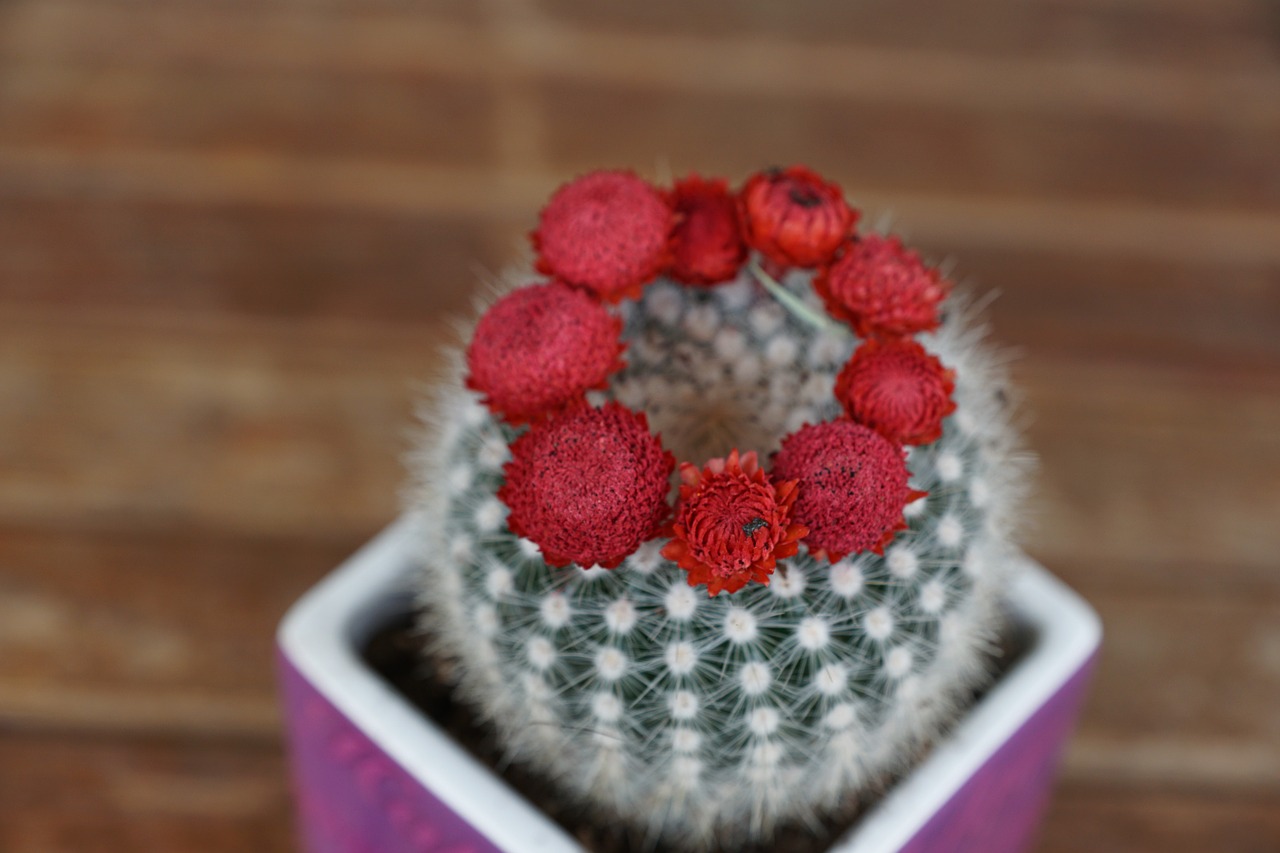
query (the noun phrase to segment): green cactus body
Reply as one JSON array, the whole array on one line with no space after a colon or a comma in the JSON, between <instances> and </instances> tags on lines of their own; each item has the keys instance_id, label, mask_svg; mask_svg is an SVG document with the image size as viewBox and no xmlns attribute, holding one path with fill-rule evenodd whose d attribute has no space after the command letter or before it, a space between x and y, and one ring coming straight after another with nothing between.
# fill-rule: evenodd
<instances>
[{"instance_id":1,"label":"green cactus body","mask_svg":"<svg viewBox=\"0 0 1280 853\"><path fill-rule=\"evenodd\" d=\"M942 329L919 340L957 373L956 408L937 443L911 449L912 486L930 494L907 507L908 530L899 533L883 554L857 553L832 564L801 554L780 563L771 583L712 598L658 553L663 540L649 542L615 570L550 567L535 546L506 530L504 506L495 498L513 429L497 421L461 386L461 355L424 410L425 437L414 458L417 503L430 524L419 594L436 651L455 661L461 694L495 725L510 756L554 779L570 795L655 836L697 845L761 840L781 821L807 820L843 809L906 768L954 716L957 705L986 677L986 659L1001 625L998 597L1008 577L1010 521L1026 465L1008 426L1002 370L980 345L983 332L954 300ZM764 464L788 431L839 416L832 383L858 341L839 330L815 330L745 275L716 288L690 288L658 279L638 301L622 305L628 366L595 401L612 398L648 415L651 426L678 458L697 463L735 448L758 451ZM807 274L796 272L783 285L820 311Z\"/></svg>"}]
</instances>

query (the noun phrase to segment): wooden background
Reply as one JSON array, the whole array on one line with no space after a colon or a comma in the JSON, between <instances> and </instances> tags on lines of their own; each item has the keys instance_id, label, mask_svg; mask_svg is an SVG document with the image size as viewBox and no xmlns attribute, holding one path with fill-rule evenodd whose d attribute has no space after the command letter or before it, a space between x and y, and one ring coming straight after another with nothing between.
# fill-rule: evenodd
<instances>
[{"instance_id":1,"label":"wooden background","mask_svg":"<svg viewBox=\"0 0 1280 853\"><path fill-rule=\"evenodd\" d=\"M1018 368L1043 466L1030 550L1094 602L1109 631L1100 673L1043 838L1042 851L1280 851L1280 6L1260 0L792 0L788 1L394 0L0 0L0 849L13 852L290 850L290 817L271 667L272 630L289 602L394 515L415 380L429 375L442 314L465 305L477 274L515 260L542 199L562 180L599 164L745 174L767 163L804 161L838 179L875 215L885 213L933 257L955 256L960 277L1002 292L992 311L998 337L1025 352Z\"/></svg>"}]
</instances>

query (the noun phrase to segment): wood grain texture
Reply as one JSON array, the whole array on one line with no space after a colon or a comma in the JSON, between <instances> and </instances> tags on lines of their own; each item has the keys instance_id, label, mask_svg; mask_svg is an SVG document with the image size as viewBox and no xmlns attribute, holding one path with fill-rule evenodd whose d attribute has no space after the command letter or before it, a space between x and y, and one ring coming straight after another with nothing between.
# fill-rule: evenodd
<instances>
[{"instance_id":1,"label":"wood grain texture","mask_svg":"<svg viewBox=\"0 0 1280 853\"><path fill-rule=\"evenodd\" d=\"M22 64L1 78L0 111L7 119L0 127L0 143L11 145L54 145L199 148L226 151L276 148L313 156L352 156L406 160L426 159L473 166L491 161L495 140L491 125L493 93L483 82L415 75L354 79L350 76L204 69L178 70L159 78L154 72L110 68L98 64L75 67Z\"/></svg>"},{"instance_id":2,"label":"wood grain texture","mask_svg":"<svg viewBox=\"0 0 1280 853\"><path fill-rule=\"evenodd\" d=\"M1108 634L1095 686L1039 849L1267 852L1280 849L1280 406L1280 15L1263 0L1065 0L706 2L279 0L193 5L182 0L10 0L0 3L0 848L9 852L292 849L270 644L279 615L300 592L395 514L417 385L431 378L450 313L466 308L478 281L527 254L523 240L548 192L576 170L630 165L651 176L700 169L740 176L770 162L806 160L843 182L875 223L889 222L976 291L999 290L990 312L997 340L1015 349L1030 444L1042 461L1027 547L1098 606Z\"/></svg>"},{"instance_id":3,"label":"wood grain texture","mask_svg":"<svg viewBox=\"0 0 1280 853\"><path fill-rule=\"evenodd\" d=\"M1280 847L1280 816L1273 793L1259 795L1159 788L1144 791L1108 784L1082 785L1069 782L1061 787L1051 807L1038 850L1042 853L1075 853L1086 850L1101 853L1128 853L1139 850L1172 853L1271 853Z\"/></svg>"},{"instance_id":4,"label":"wood grain texture","mask_svg":"<svg viewBox=\"0 0 1280 853\"><path fill-rule=\"evenodd\" d=\"M569 172L587 169L607 154L640 167L664 158L675 172L727 170L740 175L785 150L827 172L841 171L848 186L919 191L1148 201L1163 204L1270 206L1280 200L1280 167L1272 153L1280 144L1280 123L1233 130L1220 124L1175 118L1159 120L1136 114L1090 116L1030 110L1015 103L978 111L968 104L940 104L927 111L892 95L805 97L790 93L675 93L657 88L576 81L548 83L543 90L554 164ZM1187 175L1183 180L1168 181L1169 174Z\"/></svg>"},{"instance_id":5,"label":"wood grain texture","mask_svg":"<svg viewBox=\"0 0 1280 853\"><path fill-rule=\"evenodd\" d=\"M1255 567L1255 575L1277 578L1275 558L1280 532L1270 521L1280 512L1280 469L1270 461L1280 459L1280 377L1274 370L1225 372L1211 364L1192 367L1129 366L1116 361L1081 356L1070 360L1029 358L1018 368L1034 418L1028 436L1044 462L1040 479L1042 524L1029 545L1060 559L1170 563L1228 564L1214 575L1218 585L1229 586L1234 568ZM1155 586L1151 594L1168 591Z\"/></svg>"},{"instance_id":6,"label":"wood grain texture","mask_svg":"<svg viewBox=\"0 0 1280 853\"><path fill-rule=\"evenodd\" d=\"M1251 785L1280 794L1280 724L1275 712L1280 695L1280 604L1249 604L1230 596L1226 601L1188 596L1127 596L1095 594L1090 597L1109 630L1088 712L1069 760L1074 771L1100 781L1175 782L1190 786L1210 783L1247 790Z\"/></svg>"},{"instance_id":7,"label":"wood grain texture","mask_svg":"<svg viewBox=\"0 0 1280 853\"><path fill-rule=\"evenodd\" d=\"M176 740L152 737L102 737L71 735L5 734L0 734L0 809L0 848L9 853L114 853L118 851L257 851L279 853L294 849L284 762L276 745L222 740Z\"/></svg>"},{"instance_id":8,"label":"wood grain texture","mask_svg":"<svg viewBox=\"0 0 1280 853\"><path fill-rule=\"evenodd\" d=\"M38 197L15 191L0 204L0 257L0 295L12 306L24 303L80 311L180 311L191 317L222 314L311 319L376 320L419 323L466 307L477 270L493 266L489 228L482 222L444 215L400 215L258 201L251 199L204 203L101 195L88 199L69 193Z\"/></svg>"},{"instance_id":9,"label":"wood grain texture","mask_svg":"<svg viewBox=\"0 0 1280 853\"><path fill-rule=\"evenodd\" d=\"M271 644L276 624L293 601L357 546L358 542L316 532L305 540L236 536L168 524L146 532L101 528L75 529L63 524L56 528L0 528L0 658L10 663L0 670L0 723L10 730L159 733L244 735L271 741L278 726Z\"/></svg>"},{"instance_id":10,"label":"wood grain texture","mask_svg":"<svg viewBox=\"0 0 1280 853\"><path fill-rule=\"evenodd\" d=\"M0 55L19 61L217 67L262 70L287 68L312 73L329 70L393 73L445 72L492 79L538 76L632 86L642 83L673 91L861 94L938 106L959 102L980 109L1011 103L1040 113L1060 110L1164 116L1216 116L1223 124L1275 124L1276 59L1264 48L1240 53L1253 59L1241 64L1182 63L1176 49L1203 33L1205 12L1184 17L1179 38L1165 43L1173 50L1159 61L1134 61L1123 39L1109 50L1008 56L969 48L955 40L946 49L864 45L837 38L819 43L774 32L740 34L723 31L714 38L684 32L675 24L660 33L570 25L521 0L489 0L482 22L463 22L426 11L396 14L375 8L370 14L299 11L292 3L261 8L199 9L174 1L148 6L75 0L22 1L6 10L6 27L0 31ZM1265 46L1275 18L1263 3L1240 0L1247 12L1236 20ZM226 43L237 43L242 50L226 51ZM828 14L840 4L825 0ZM808 17L822 25L827 16ZM993 3L986 20L998 14Z\"/></svg>"},{"instance_id":11,"label":"wood grain texture","mask_svg":"<svg viewBox=\"0 0 1280 853\"><path fill-rule=\"evenodd\" d=\"M926 0L872 0L857 5L805 0L784 7L773 3L714 0L692 6L673 0L637 4L613 0L589 4L566 0L543 0L540 5L554 18L581 25L662 35L674 31L709 37L746 33L768 38L783 35L807 41L979 53L983 55L1089 57L1162 62L1200 67L1269 67L1274 60L1272 36L1276 24L1266 4L1236 0L1209 5L1194 3L1105 2L1073 0L1025 4L1003 2L933 3Z\"/></svg>"},{"instance_id":12,"label":"wood grain texture","mask_svg":"<svg viewBox=\"0 0 1280 853\"><path fill-rule=\"evenodd\" d=\"M9 392L1 432L0 514L40 524L72 519L153 529L183 524L239 532L309 535L373 531L396 512L401 453L408 449L414 381L430 377L437 326L399 339L364 333L339 345L344 335L263 335L256 329L167 325L141 330L125 321L97 330L92 325L35 323L27 317L0 341Z\"/></svg>"}]
</instances>

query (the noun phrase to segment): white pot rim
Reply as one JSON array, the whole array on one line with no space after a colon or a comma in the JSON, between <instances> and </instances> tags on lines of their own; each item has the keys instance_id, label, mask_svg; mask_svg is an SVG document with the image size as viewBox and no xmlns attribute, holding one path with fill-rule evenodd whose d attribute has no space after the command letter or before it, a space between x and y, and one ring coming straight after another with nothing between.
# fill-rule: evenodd
<instances>
[{"instance_id":1,"label":"white pot rim","mask_svg":"<svg viewBox=\"0 0 1280 853\"><path fill-rule=\"evenodd\" d=\"M499 848L534 853L583 853L583 848L559 826L441 730L364 662L359 650L368 635L392 614L405 611L412 596L409 585L419 541L417 519L411 514L400 518L304 595L287 613L278 631L278 644L285 658L322 695L409 774ZM1031 644L1007 672L992 686L938 746L866 813L829 853L889 853L902 847L1022 725L1089 661L1101 642L1101 623L1094 612L1082 599L1038 565L1026 559L1006 599L1014 618L1030 630Z\"/></svg>"}]
</instances>

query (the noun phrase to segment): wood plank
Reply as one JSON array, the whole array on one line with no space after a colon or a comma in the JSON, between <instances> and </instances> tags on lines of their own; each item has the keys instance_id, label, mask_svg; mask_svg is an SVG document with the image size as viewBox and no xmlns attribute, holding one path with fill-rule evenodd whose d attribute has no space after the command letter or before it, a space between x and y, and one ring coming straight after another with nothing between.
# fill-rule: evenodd
<instances>
[{"instance_id":1,"label":"wood plank","mask_svg":"<svg viewBox=\"0 0 1280 853\"><path fill-rule=\"evenodd\" d=\"M0 732L0 848L10 853L122 853L126 851L286 851L294 849L290 800L283 761L277 745L214 740L127 739L31 735Z\"/></svg>"},{"instance_id":2,"label":"wood plank","mask_svg":"<svg viewBox=\"0 0 1280 853\"><path fill-rule=\"evenodd\" d=\"M470 24L501 23L501 18L547 21L575 28L624 30L659 37L675 32L706 38L755 35L806 42L826 42L919 49L947 49L995 55L1070 55L1082 53L1099 58L1117 58L1212 67L1268 69L1275 65L1268 34L1272 23L1264 6L1249 0L1224 0L1209 7L1191 0L1104 2L1097 0L1054 0L1031 7L1011 0L985 0L979 3L871 0L853 7L833 0L803 0L786 14L767 2L748 3L714 0L693 7L671 0L642 4L619 2L580 3L573 0L479 3L462 0L435 0L428 6L413 7L411 19ZM272 0L269 12L305 10L313 17L351 20L405 12L404 0L326 0L310 3L293 0ZM265 11L250 0L226 0L217 7L222 12ZM138 6L137 0L100 0L95 8ZM144 5L162 13L182 2L157 0Z\"/></svg>"},{"instance_id":3,"label":"wood plank","mask_svg":"<svg viewBox=\"0 0 1280 853\"><path fill-rule=\"evenodd\" d=\"M1266 370L1280 362L1280 263L1193 263L1172 258L1140 257L1121 251L1088 255L1049 248L1034 249L977 240L936 242L924 248L925 256L942 261L957 281L977 293L995 293L990 312L996 339L1034 356L1082 354L1205 368Z\"/></svg>"},{"instance_id":4,"label":"wood plank","mask_svg":"<svg viewBox=\"0 0 1280 853\"><path fill-rule=\"evenodd\" d=\"M1280 700L1280 604L1275 595L1255 600L1226 588L1217 595L1183 592L1171 586L1121 595L1094 590L1097 586L1072 575L1071 565L1060 566L1063 579L1079 588L1097 609L1104 623L1102 656L1078 734L1067 756L1071 778L1094 782L1119 781L1136 784L1202 785L1222 789L1267 788L1280 794L1280 720L1274 714Z\"/></svg>"},{"instance_id":5,"label":"wood plank","mask_svg":"<svg viewBox=\"0 0 1280 853\"><path fill-rule=\"evenodd\" d=\"M632 79L601 83L597 75L563 81L552 68L547 80L533 80L540 93L539 116L554 164L570 172L618 161L648 166L663 157L680 168L745 172L776 159L777 151L847 172L852 185L891 186L908 191L974 192L1140 199L1151 202L1211 205L1274 206L1280 198L1280 177L1270 152L1280 144L1280 110L1261 123L1235 123L1236 110L1201 118L1178 116L1153 117L1140 110L1113 110L1083 120L1067 111L1030 110L1018 102L982 107L958 101L927 108L877 91L841 97L796 91L736 93L689 91L676 93ZM174 59L144 70L115 67L106 56L70 66L60 59L11 60L8 74L0 73L0 110L11 119L0 127L0 144L35 147L96 145L127 149L179 148L238 152L265 149L309 156L341 156L478 165L489 161L498 149L490 69L468 67L475 50L457 58L459 73L440 67L404 74L359 76L322 66L299 70L187 67ZM325 50L321 35L295 26L283 36ZM514 66L499 74L523 79L530 74ZM689 128L691 132L671 135L669 127ZM1225 91L1220 104L1237 100ZM166 30L158 38L177 38Z\"/></svg>"},{"instance_id":6,"label":"wood plank","mask_svg":"<svg viewBox=\"0 0 1280 853\"><path fill-rule=\"evenodd\" d=\"M1078 55L1214 67L1247 67L1274 70L1274 50L1268 35L1272 24L1263 5L1240 0L1212 4L1142 4L1072 0L1029 4L1008 0L977 2L932 2L928 0L874 0L853 4L830 0L804 0L784 6L772 3L717 0L691 5L678 0L632 3L621 0L587 3L576 0L541 0L540 5L552 19L576 26L636 32L659 37L675 32L707 38L748 35L826 43L921 49L937 49L1011 56Z\"/></svg>"},{"instance_id":7,"label":"wood plank","mask_svg":"<svg viewBox=\"0 0 1280 853\"><path fill-rule=\"evenodd\" d=\"M1270 208L1280 204L1280 167L1273 153L1280 145L1280 122L1264 128L1234 128L1176 120L1154 120L1139 113L1083 118L1065 111L1036 113L1014 104L1005 109L976 110L970 104L936 105L928 109L894 98L808 97L800 93L673 92L642 85L551 81L541 88L550 162L566 171L579 172L605 161L644 166L665 160L678 175L688 171L745 174L774 162L783 151L787 162L804 162L829 173L840 173L855 200L862 186L918 192L1136 201L1216 207Z\"/></svg>"},{"instance_id":8,"label":"wood plank","mask_svg":"<svg viewBox=\"0 0 1280 853\"><path fill-rule=\"evenodd\" d=\"M91 151L0 147L0 192L18 197L115 196L185 203L295 205L458 218L499 218L518 225L506 233L509 238L527 229L549 194L571 175L564 171L521 168L509 170L464 170L428 165L293 157L259 152L216 154L193 152L96 149ZM1160 206L1112 201L1003 196L984 192L943 194L877 185L858 185L856 197L871 224L887 219L921 246L994 246L1203 265L1258 265L1270 269L1280 262L1280 211ZM854 184L841 166L828 173L851 188ZM655 172L652 160L635 164L646 175Z\"/></svg>"},{"instance_id":9,"label":"wood plank","mask_svg":"<svg viewBox=\"0 0 1280 853\"><path fill-rule=\"evenodd\" d=\"M423 323L468 306L479 269L501 267L491 226L485 221L440 214L385 213L249 200L219 202L120 197L115 194L79 196L72 192L35 195L0 190L0 303L54 306L77 311L176 310L193 317L214 314Z\"/></svg>"},{"instance_id":10,"label":"wood plank","mask_svg":"<svg viewBox=\"0 0 1280 853\"><path fill-rule=\"evenodd\" d=\"M1280 465L1280 377L1273 368L1254 371L1224 371L1211 364L1173 369L1084 356L1048 358L1033 354L1017 366L1032 420L1027 441L1042 459L1034 514L1038 522L1027 544L1046 560L1070 559L1073 564L1094 565L1102 578L1111 566L1156 566L1213 567L1217 581L1229 589L1234 582L1252 588L1263 582L1274 590L1276 555L1280 550Z\"/></svg>"},{"instance_id":11,"label":"wood plank","mask_svg":"<svg viewBox=\"0 0 1280 853\"><path fill-rule=\"evenodd\" d=\"M217 8L238 13L275 10L295 12L302 11L316 17L351 16L371 12L382 14L404 12L408 4L403 0L272 0L265 5L259 0L221 0ZM477 3L472 0L431 0L430 4L415 5L412 11L416 18L463 23L475 23L487 20L486 2ZM183 5L185 0L102 0L98 5L104 7L118 6L127 10L141 6L156 9ZM1127 0L1127 2L1142 2L1142 0ZM15 2L29 2L29 0L15 0Z\"/></svg>"},{"instance_id":12,"label":"wood plank","mask_svg":"<svg viewBox=\"0 0 1280 853\"><path fill-rule=\"evenodd\" d=\"M279 727L272 652L274 632L287 607L361 543L328 535L322 527L305 538L246 538L182 528L136 532L74 529L63 523L44 529L1 527L0 536L0 659L7 661L0 678L0 725L9 730L109 731L154 734L165 732L236 734L271 740Z\"/></svg>"},{"instance_id":13,"label":"wood plank","mask_svg":"<svg viewBox=\"0 0 1280 853\"><path fill-rule=\"evenodd\" d=\"M1221 792L1210 789L1193 790L1135 789L1117 785L1068 783L1060 787L1051 805L1036 850L1040 853L1128 853L1139 850L1166 853L1270 853L1280 848L1280 816L1274 791Z\"/></svg>"},{"instance_id":14,"label":"wood plank","mask_svg":"<svg viewBox=\"0 0 1280 853\"><path fill-rule=\"evenodd\" d=\"M242 68L345 69L401 73L427 69L520 80L539 75L566 80L627 85L643 84L676 91L769 92L780 95L858 95L937 106L1012 107L1053 114L1073 110L1101 113L1209 119L1238 126L1276 123L1274 104L1280 83L1273 61L1265 58L1241 67L1172 66L1132 60L1125 46L1086 61L1075 55L992 56L965 50L964 41L937 48L857 46L751 34L717 38L671 32L661 34L571 27L530 13L524 5L496 6L490 29L404 14L377 14L330 18L277 9L247 13L177 4L146 9L62 0L27 2L10 7L5 27L0 29L0 57L119 64L165 63ZM1235 28L1253 32L1252 17ZM1213 25L1193 21L1197 34ZM1270 57L1267 46L1254 54Z\"/></svg>"},{"instance_id":15,"label":"wood plank","mask_svg":"<svg viewBox=\"0 0 1280 853\"><path fill-rule=\"evenodd\" d=\"M19 523L156 529L176 524L253 534L361 536L381 526L397 512L401 452L407 450L415 383L432 375L437 342L445 332L438 323L402 327L398 333L375 326L351 333L340 328L297 330L291 323L223 325L158 321L153 325L95 320L83 324L10 315L0 339L0 385L6 389L0 411L0 518Z\"/></svg>"},{"instance_id":16,"label":"wood plank","mask_svg":"<svg viewBox=\"0 0 1280 853\"><path fill-rule=\"evenodd\" d=\"M1127 731L1108 734L1086 729L1069 743L1064 770L1066 777L1082 784L1126 784L1138 787L1168 785L1193 786L1230 793L1254 790L1274 792L1280 802L1280 752L1274 744L1255 740L1220 737L1211 732L1199 732L1178 740L1162 736L1147 736Z\"/></svg>"},{"instance_id":17,"label":"wood plank","mask_svg":"<svg viewBox=\"0 0 1280 853\"><path fill-rule=\"evenodd\" d=\"M488 45L481 22L488 17L477 2L463 16L454 13L458 0L413 7L411 11L395 0L380 0L370 5L338 3L327 9L294 1L259 4L241 2L201 8L180 2L143 3L22 0L0 8L0 62L145 69L239 69L243 71L289 70L306 73L348 71L407 73L422 72L483 74L486 61L491 69L502 57L483 54ZM126 49L122 40L132 37L133 49Z\"/></svg>"},{"instance_id":18,"label":"wood plank","mask_svg":"<svg viewBox=\"0 0 1280 853\"><path fill-rule=\"evenodd\" d=\"M477 166L489 163L495 155L494 96L486 80L431 73L354 77L325 69L307 72L166 67L132 70L94 64L69 66L49 62L41 64L0 65L0 144L18 146L193 148L233 152L267 149L309 156L356 156L379 159Z\"/></svg>"}]
</instances>

